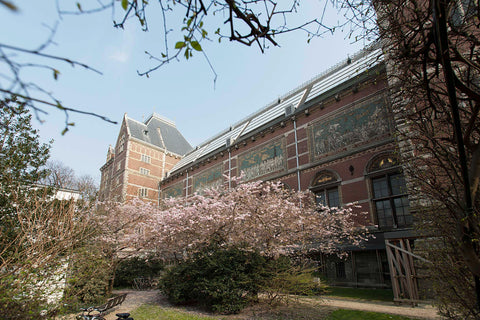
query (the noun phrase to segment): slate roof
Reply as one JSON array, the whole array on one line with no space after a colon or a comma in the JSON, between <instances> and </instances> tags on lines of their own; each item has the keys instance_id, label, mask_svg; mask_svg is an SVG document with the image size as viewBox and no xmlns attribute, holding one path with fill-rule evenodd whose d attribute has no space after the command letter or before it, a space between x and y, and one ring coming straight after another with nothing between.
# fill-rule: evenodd
<instances>
[{"instance_id":1,"label":"slate roof","mask_svg":"<svg viewBox=\"0 0 480 320\"><path fill-rule=\"evenodd\" d=\"M132 137L161 148L178 155L184 155L192 149L191 145L186 140L176 127L175 123L154 113L143 123L125 116L127 126Z\"/></svg>"},{"instance_id":2,"label":"slate roof","mask_svg":"<svg viewBox=\"0 0 480 320\"><path fill-rule=\"evenodd\" d=\"M312 102L317 98L344 83L358 76L383 62L383 58L382 51L377 44L362 51L327 70L318 76L295 89L265 107L243 119L215 136L202 143L197 147L188 153L172 168L171 173L190 165L198 159L208 155L218 149L226 146L227 139L229 139L233 145L236 141L267 124L285 118L285 111L286 107L291 107L293 112Z\"/></svg>"}]
</instances>

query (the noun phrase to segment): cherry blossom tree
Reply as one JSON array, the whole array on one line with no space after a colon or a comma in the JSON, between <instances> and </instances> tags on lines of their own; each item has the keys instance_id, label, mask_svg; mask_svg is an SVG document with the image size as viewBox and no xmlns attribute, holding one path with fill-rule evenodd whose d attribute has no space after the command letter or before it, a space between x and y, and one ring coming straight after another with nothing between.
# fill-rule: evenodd
<instances>
[{"instance_id":1,"label":"cherry blossom tree","mask_svg":"<svg viewBox=\"0 0 480 320\"><path fill-rule=\"evenodd\" d=\"M221 246L240 246L258 251L265 255L276 256L293 251L305 252L315 250L325 253L335 253L342 254L338 249L345 243L357 245L367 238L366 227L354 223L360 214L354 205L348 205L342 208L317 207L309 194L302 192L293 192L283 188L281 182L257 182L240 183L233 189L211 189L187 198L170 198L158 207L138 201L112 207L106 210L104 225L111 229L103 233L118 253L142 250L153 251L167 258L196 252L214 242Z\"/></svg>"}]
</instances>

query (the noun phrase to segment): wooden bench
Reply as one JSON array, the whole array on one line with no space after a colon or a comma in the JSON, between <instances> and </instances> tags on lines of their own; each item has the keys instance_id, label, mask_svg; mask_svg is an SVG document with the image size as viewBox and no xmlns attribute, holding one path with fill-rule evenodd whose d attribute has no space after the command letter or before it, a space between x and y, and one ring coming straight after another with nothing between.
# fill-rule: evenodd
<instances>
[{"instance_id":1,"label":"wooden bench","mask_svg":"<svg viewBox=\"0 0 480 320\"><path fill-rule=\"evenodd\" d=\"M106 311L115 307L121 304L125 299L127 295L127 293L126 293L119 295L112 298L108 299L106 303L100 306L95 307L96 310L102 315L104 315Z\"/></svg>"}]
</instances>

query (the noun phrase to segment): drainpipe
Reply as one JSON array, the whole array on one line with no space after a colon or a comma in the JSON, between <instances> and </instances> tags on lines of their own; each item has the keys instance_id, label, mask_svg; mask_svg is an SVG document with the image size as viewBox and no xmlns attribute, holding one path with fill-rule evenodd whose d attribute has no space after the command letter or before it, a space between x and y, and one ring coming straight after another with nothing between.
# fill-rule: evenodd
<instances>
[{"instance_id":1,"label":"drainpipe","mask_svg":"<svg viewBox=\"0 0 480 320\"><path fill-rule=\"evenodd\" d=\"M294 126L295 147L296 155L296 165L297 177L298 191L301 191L300 172L299 167L299 161L298 144L297 131L296 122L296 118L294 115L292 118Z\"/></svg>"},{"instance_id":2,"label":"drainpipe","mask_svg":"<svg viewBox=\"0 0 480 320\"><path fill-rule=\"evenodd\" d=\"M228 161L229 161L228 178L228 188L231 189L231 152L229 147L228 149L229 157Z\"/></svg>"},{"instance_id":3,"label":"drainpipe","mask_svg":"<svg viewBox=\"0 0 480 320\"><path fill-rule=\"evenodd\" d=\"M187 168L186 175L186 192L185 199L187 203L188 193L188 179L189 177L188 170Z\"/></svg>"}]
</instances>

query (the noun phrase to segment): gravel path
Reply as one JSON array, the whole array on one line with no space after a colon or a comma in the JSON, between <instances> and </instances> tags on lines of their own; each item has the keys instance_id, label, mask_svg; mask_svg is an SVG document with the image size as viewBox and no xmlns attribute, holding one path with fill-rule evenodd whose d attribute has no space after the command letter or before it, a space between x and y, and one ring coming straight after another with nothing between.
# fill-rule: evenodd
<instances>
[{"instance_id":1,"label":"gravel path","mask_svg":"<svg viewBox=\"0 0 480 320\"><path fill-rule=\"evenodd\" d=\"M396 305L392 302L377 302L373 303L369 301L357 301L344 299L328 298L323 298L324 303L329 306L341 309L351 309L356 310L376 312L399 315L408 317L424 319L442 319L437 313L436 309L430 305L420 304L419 306L413 307L406 305Z\"/></svg>"},{"instance_id":2,"label":"gravel path","mask_svg":"<svg viewBox=\"0 0 480 320\"><path fill-rule=\"evenodd\" d=\"M143 304L153 304L161 302L161 296L157 290L142 291L126 290L116 291L113 293L117 294L128 293L126 299L121 305L116 307L108 313L105 317L106 320L115 320L118 318L114 315L117 313L130 312L138 307Z\"/></svg>"},{"instance_id":3,"label":"gravel path","mask_svg":"<svg viewBox=\"0 0 480 320\"><path fill-rule=\"evenodd\" d=\"M303 303L319 304L330 307L341 309L350 309L366 311L386 313L421 319L442 319L437 314L436 309L429 305L422 304L416 307L412 307L405 305L396 305L392 302L374 302L336 298L325 298L321 299L305 298L303 297L298 300ZM172 307L165 298L161 296L157 290L143 291L123 290L114 293L120 294L123 293L129 293L123 303L112 310L109 314L105 316L105 320L116 320L115 314L121 312L130 312L144 303L157 304L167 307ZM224 319L229 317L222 316ZM233 318L238 319L238 316ZM184 311L186 309L179 309Z\"/></svg>"}]
</instances>

